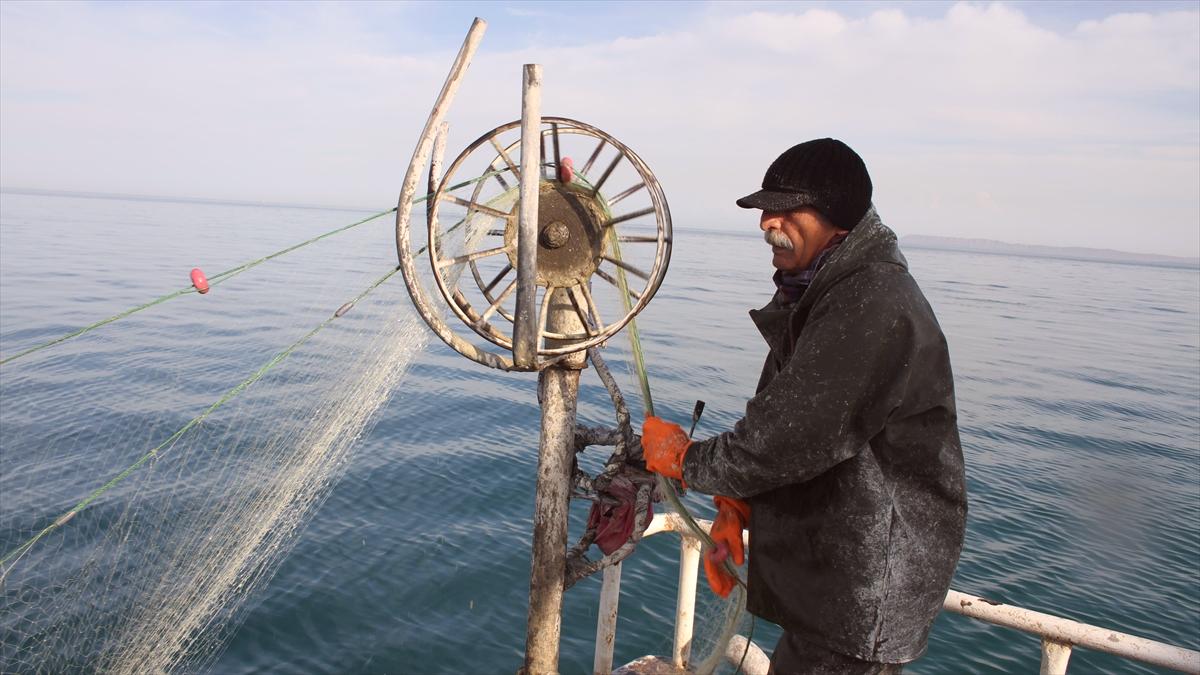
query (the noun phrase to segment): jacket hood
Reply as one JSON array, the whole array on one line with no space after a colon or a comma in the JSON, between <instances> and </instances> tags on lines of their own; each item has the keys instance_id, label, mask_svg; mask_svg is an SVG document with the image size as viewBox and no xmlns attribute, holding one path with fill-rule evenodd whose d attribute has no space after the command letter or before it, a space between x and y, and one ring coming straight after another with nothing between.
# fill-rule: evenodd
<instances>
[{"instance_id":1,"label":"jacket hood","mask_svg":"<svg viewBox=\"0 0 1200 675\"><path fill-rule=\"evenodd\" d=\"M842 243L830 255L828 260L815 276L811 285L798 302L802 306L809 306L824 294L826 290L846 275L867 265L878 263L895 264L907 271L907 262L900 250L895 233L882 222L873 204Z\"/></svg>"},{"instance_id":2,"label":"jacket hood","mask_svg":"<svg viewBox=\"0 0 1200 675\"><path fill-rule=\"evenodd\" d=\"M778 354L789 354L796 338L796 331L789 331L785 327L802 319L816 302L836 283L857 270L876 264L891 264L907 271L907 262L900 250L895 232L882 223L873 205L846 238L830 255L828 260L815 276L811 285L795 304L781 304L776 294L764 308L750 311L750 317L771 349Z\"/></svg>"}]
</instances>

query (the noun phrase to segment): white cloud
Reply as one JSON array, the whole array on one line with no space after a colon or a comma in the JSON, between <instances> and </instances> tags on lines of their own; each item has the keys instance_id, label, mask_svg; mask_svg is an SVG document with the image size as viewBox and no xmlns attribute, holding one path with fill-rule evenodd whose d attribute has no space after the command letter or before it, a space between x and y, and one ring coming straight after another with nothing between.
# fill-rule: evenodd
<instances>
[{"instance_id":1,"label":"white cloud","mask_svg":"<svg viewBox=\"0 0 1200 675\"><path fill-rule=\"evenodd\" d=\"M1041 27L1012 5L962 3L931 19L888 8L857 19L838 11L742 12L732 5L696 12L679 29L559 46L492 52L486 39L452 113L451 151L519 113L519 64L545 64L545 112L579 118L609 131L638 151L662 178L680 227L752 227L752 219L731 201L756 186L767 163L790 144L826 134L845 139L864 156L873 172L880 209L898 231L1198 255L1200 246L1200 12L1117 14L1058 31ZM458 43L429 52L388 47L353 9L331 4L273 15L253 38L215 20L199 23L172 6L6 5L0 23L0 183L7 185L383 206L394 201L405 164ZM418 12L388 16L389 29L416 34ZM565 25L572 23L570 5L562 5Z\"/></svg>"},{"instance_id":2,"label":"white cloud","mask_svg":"<svg viewBox=\"0 0 1200 675\"><path fill-rule=\"evenodd\" d=\"M761 45L772 51L784 53L793 53L828 47L847 30L849 23L843 16L835 12L821 9L812 9L799 14L780 14L757 11L730 19L724 31L741 43Z\"/></svg>"}]
</instances>

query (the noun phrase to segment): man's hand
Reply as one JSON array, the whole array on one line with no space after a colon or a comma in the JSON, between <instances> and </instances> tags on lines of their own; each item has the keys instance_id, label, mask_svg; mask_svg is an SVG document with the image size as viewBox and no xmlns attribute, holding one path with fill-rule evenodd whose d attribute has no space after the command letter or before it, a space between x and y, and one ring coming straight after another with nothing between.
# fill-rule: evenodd
<instances>
[{"instance_id":1,"label":"man's hand","mask_svg":"<svg viewBox=\"0 0 1200 675\"><path fill-rule=\"evenodd\" d=\"M642 438L643 455L647 469L669 478L682 479L683 458L691 442L686 433L680 426L653 416L647 416L643 425Z\"/></svg>"},{"instance_id":2,"label":"man's hand","mask_svg":"<svg viewBox=\"0 0 1200 675\"><path fill-rule=\"evenodd\" d=\"M744 564L744 548L742 532L749 520L750 508L745 501L719 495L714 497L714 502L718 508L718 513L709 532L716 546L705 553L704 560L705 573L710 586L714 593L723 598L727 597L736 584L736 579L726 570L724 562L731 554L734 565Z\"/></svg>"}]
</instances>

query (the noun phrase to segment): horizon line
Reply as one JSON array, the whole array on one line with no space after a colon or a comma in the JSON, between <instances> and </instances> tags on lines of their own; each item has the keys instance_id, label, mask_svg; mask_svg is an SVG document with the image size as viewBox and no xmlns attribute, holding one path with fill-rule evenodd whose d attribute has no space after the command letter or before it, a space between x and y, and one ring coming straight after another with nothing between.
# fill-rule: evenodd
<instances>
[{"instance_id":1,"label":"horizon line","mask_svg":"<svg viewBox=\"0 0 1200 675\"><path fill-rule=\"evenodd\" d=\"M355 206L269 201L256 201L240 199L169 195L139 194L115 192L0 186L0 194L13 194L35 196L58 196L72 198L148 201L257 207L262 208L290 208L368 213L378 213L380 209ZM910 237L922 237L961 242L983 242L1002 245L1067 251L1080 250L1157 258L1200 266L1200 256L1182 256L1158 253L1150 253L1074 245L1055 245L1005 241L983 237L958 237L917 233L911 233L897 236L900 241ZM989 252L970 249L958 249L921 246L917 244L912 247L930 250L954 250L964 252ZM711 227L697 226L696 229L714 231Z\"/></svg>"}]
</instances>

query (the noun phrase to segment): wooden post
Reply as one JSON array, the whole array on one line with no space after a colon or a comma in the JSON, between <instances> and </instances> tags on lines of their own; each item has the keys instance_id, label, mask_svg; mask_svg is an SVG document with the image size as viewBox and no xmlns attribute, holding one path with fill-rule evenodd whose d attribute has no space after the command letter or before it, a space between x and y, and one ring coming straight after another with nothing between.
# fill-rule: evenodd
<instances>
[{"instance_id":1,"label":"wooden post","mask_svg":"<svg viewBox=\"0 0 1200 675\"><path fill-rule=\"evenodd\" d=\"M539 195L541 180L540 151L541 139L541 65L525 64L523 68L522 90L521 145L519 188L520 200L517 231L518 267L513 334L513 360L518 369L533 370L536 363L538 335L536 297L536 260L537 256Z\"/></svg>"},{"instance_id":2,"label":"wooden post","mask_svg":"<svg viewBox=\"0 0 1200 675\"><path fill-rule=\"evenodd\" d=\"M487 22L479 18L475 18L425 125L405 175L397 207L396 245L402 267L406 262L406 257L403 253L409 244L407 238L410 213L418 181L431 152L434 138L446 115L473 56L486 29ZM409 268L404 273L405 279L416 278L415 268L411 267L411 258L407 258Z\"/></svg>"},{"instance_id":3,"label":"wooden post","mask_svg":"<svg viewBox=\"0 0 1200 675\"><path fill-rule=\"evenodd\" d=\"M570 473L573 457L577 399L580 370L586 365L586 352L578 352L539 372L539 390L542 412L542 420L535 505L528 623L524 674L529 675L550 675L558 672L562 601L566 565L567 523L570 493ZM548 304L547 331L563 334L578 334L584 330L566 289L555 289Z\"/></svg>"}]
</instances>

